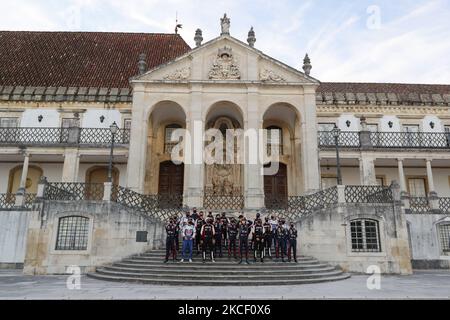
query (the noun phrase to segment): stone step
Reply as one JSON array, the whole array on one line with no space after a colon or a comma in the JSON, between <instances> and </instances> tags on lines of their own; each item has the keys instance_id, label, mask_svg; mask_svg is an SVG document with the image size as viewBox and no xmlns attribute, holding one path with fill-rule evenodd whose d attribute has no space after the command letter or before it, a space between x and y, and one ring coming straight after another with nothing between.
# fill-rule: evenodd
<instances>
[{"instance_id":1,"label":"stone step","mask_svg":"<svg viewBox=\"0 0 450 320\"><path fill-rule=\"evenodd\" d=\"M163 262L165 259L165 257L144 257L134 256L123 260L143 261L154 262ZM216 263L235 263L240 261L239 257L236 259L233 257L230 258L226 257L215 257ZM297 258L298 263L319 263L317 259ZM264 259L264 263L272 263L277 261L281 261L281 258L277 259L278 258L272 258L266 257ZM202 262L201 256L196 256L198 257L193 257L193 263ZM254 257L249 255L249 261L254 261ZM177 262L180 262L181 257L177 257ZM260 260L260 258L257 258L258 263ZM285 258L286 262L289 259ZM169 261L173 261L171 258ZM185 260L186 263L189 260ZM209 257L206 258L209 260Z\"/></svg>"},{"instance_id":2,"label":"stone step","mask_svg":"<svg viewBox=\"0 0 450 320\"><path fill-rule=\"evenodd\" d=\"M123 261L119 262L113 263L113 266L122 267L133 267L135 268L140 267L159 268L163 269L188 270L190 269L195 270L217 270L224 271L231 270L250 269L254 269L258 270L263 269L274 270L272 269L288 270L320 268L329 267L329 265L321 263L315 264L306 264L284 263L286 264L278 263L267 263L249 264L251 265L232 263L234 264L200 263L172 263L168 264L160 263L136 263Z\"/></svg>"},{"instance_id":3,"label":"stone step","mask_svg":"<svg viewBox=\"0 0 450 320\"><path fill-rule=\"evenodd\" d=\"M342 273L338 275L333 276L299 279L273 279L261 281L260 279L248 279L244 281L240 280L207 280L203 279L187 280L180 277L176 279L165 278L163 277L157 278L135 277L126 276L108 275L97 273L88 273L89 277L101 280L124 282L136 282L157 285L194 286L247 286L290 285L309 284L322 282L343 280L349 278L351 275Z\"/></svg>"},{"instance_id":4,"label":"stone step","mask_svg":"<svg viewBox=\"0 0 450 320\"><path fill-rule=\"evenodd\" d=\"M269 268L264 269L260 268L249 269L251 268L244 268L223 270L219 270L208 268L209 269L190 268L180 267L182 268L165 269L158 267L130 267L110 265L101 268L112 271L122 271L138 273L150 273L157 272L163 274L174 274L194 272L198 274L219 275L217 276L226 275L243 274L250 275L258 274L265 275L279 275L286 274L291 275L293 271L292 269ZM295 269L295 272L300 272L303 274L308 274L320 272L329 272L339 270L334 267L326 266L328 267Z\"/></svg>"},{"instance_id":5,"label":"stone step","mask_svg":"<svg viewBox=\"0 0 450 320\"><path fill-rule=\"evenodd\" d=\"M168 279L199 280L223 281L236 280L244 281L253 280L259 280L263 281L270 280L279 280L302 279L309 279L336 276L342 274L342 272L338 270L329 271L325 272L311 273L306 274L298 272L294 272L290 274L276 274L264 273L266 274L256 273L251 275L247 274L232 274L212 275L207 273L201 274L192 273L172 274L161 274L157 272L149 273L148 272L142 273L138 273L126 271L108 270L104 268L99 268L95 271L100 274L114 276L157 279L161 278Z\"/></svg>"}]
</instances>

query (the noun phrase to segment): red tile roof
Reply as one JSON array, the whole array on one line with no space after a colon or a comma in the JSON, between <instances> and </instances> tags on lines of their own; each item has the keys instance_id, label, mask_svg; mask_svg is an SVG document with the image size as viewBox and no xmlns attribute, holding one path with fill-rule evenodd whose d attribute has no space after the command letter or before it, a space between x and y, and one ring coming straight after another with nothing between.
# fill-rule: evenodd
<instances>
[{"instance_id":1,"label":"red tile roof","mask_svg":"<svg viewBox=\"0 0 450 320\"><path fill-rule=\"evenodd\" d=\"M450 94L450 85L421 84L410 84L388 83L342 83L338 82L334 83L328 82L322 82L317 91L324 93L327 92L333 93L337 92L344 93L384 93L407 94Z\"/></svg>"},{"instance_id":2,"label":"red tile roof","mask_svg":"<svg viewBox=\"0 0 450 320\"><path fill-rule=\"evenodd\" d=\"M129 87L129 78L138 74L137 64L141 53L146 53L148 68L152 68L158 65L169 61L185 53L191 49L181 36L174 34L120 33L102 32L30 32L0 31L0 86L83 87L93 87L124 88Z\"/></svg>"}]
</instances>

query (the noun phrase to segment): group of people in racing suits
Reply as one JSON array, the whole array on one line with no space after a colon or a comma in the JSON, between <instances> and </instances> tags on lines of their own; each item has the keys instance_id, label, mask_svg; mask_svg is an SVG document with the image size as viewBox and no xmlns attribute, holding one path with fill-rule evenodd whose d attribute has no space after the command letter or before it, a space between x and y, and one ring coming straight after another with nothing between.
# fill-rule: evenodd
<instances>
[{"instance_id":1,"label":"group of people in racing suits","mask_svg":"<svg viewBox=\"0 0 450 320\"><path fill-rule=\"evenodd\" d=\"M277 219L274 215L265 217L264 221L258 212L254 221L247 219L241 214L238 218L232 217L227 217L225 212L214 215L210 212L205 216L203 211L198 212L194 208L192 214L189 210L181 218L174 216L166 226L166 256L164 262L168 262L171 253L173 261L177 261L177 253L179 249L179 240L180 230L183 234L182 238L184 242L185 229L195 230L191 238L193 246L186 246L191 250L189 259L192 263L192 250L196 250L197 255L202 254L202 259L205 263L208 255L213 263L216 256L223 257L224 253L238 260L240 264L244 263L249 264L249 253L253 251L253 259L256 263L258 259L263 262L266 257L280 259L284 262L293 260L297 263L297 239L298 233L294 223L287 224L284 218ZM185 247L183 242L183 252Z\"/></svg>"}]
</instances>

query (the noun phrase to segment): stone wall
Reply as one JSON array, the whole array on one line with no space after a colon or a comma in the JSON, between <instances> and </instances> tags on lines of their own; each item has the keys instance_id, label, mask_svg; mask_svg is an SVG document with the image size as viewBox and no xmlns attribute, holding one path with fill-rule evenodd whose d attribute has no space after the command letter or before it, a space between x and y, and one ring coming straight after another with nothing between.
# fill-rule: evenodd
<instances>
[{"instance_id":1,"label":"stone wall","mask_svg":"<svg viewBox=\"0 0 450 320\"><path fill-rule=\"evenodd\" d=\"M82 201L78 202L64 201L45 201L40 204L40 211L31 212L27 238L26 253L24 267L24 274L62 274L66 272L66 268L73 265L80 266L82 273L94 271L96 266L98 266L120 260L128 256L144 252L151 249L162 247L164 225L160 222L151 220L143 215L133 212L115 203L109 202ZM89 225L87 250L82 251L56 250L56 246L59 218L72 215L81 216L89 218ZM136 242L136 231L147 231L147 242Z\"/></svg>"},{"instance_id":2,"label":"stone wall","mask_svg":"<svg viewBox=\"0 0 450 320\"><path fill-rule=\"evenodd\" d=\"M298 222L299 238L299 254L313 256L320 260L328 262L333 265L339 265L345 271L365 273L370 265L377 265L384 274L411 274L412 270L406 223L405 219L400 206L391 204L340 204L333 207L315 212ZM352 252L350 229L350 221L359 218L378 220L381 245L381 252Z\"/></svg>"},{"instance_id":3,"label":"stone wall","mask_svg":"<svg viewBox=\"0 0 450 320\"><path fill-rule=\"evenodd\" d=\"M444 253L442 250L438 232L438 228L441 223L450 223L450 215L434 214L407 214L406 218L408 226L412 256L412 264L414 269L427 269L450 268L450 252Z\"/></svg>"},{"instance_id":4,"label":"stone wall","mask_svg":"<svg viewBox=\"0 0 450 320\"><path fill-rule=\"evenodd\" d=\"M0 211L0 268L22 268L25 256L26 242L28 224L32 213L29 211Z\"/></svg>"}]
</instances>

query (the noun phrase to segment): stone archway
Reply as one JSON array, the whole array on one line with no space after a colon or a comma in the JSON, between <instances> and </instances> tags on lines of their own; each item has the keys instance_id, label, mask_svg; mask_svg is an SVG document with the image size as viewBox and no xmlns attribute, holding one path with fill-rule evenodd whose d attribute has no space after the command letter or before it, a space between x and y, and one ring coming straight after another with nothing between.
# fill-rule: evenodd
<instances>
[{"instance_id":1,"label":"stone archway","mask_svg":"<svg viewBox=\"0 0 450 320\"><path fill-rule=\"evenodd\" d=\"M33 165L29 165L27 175L26 183L25 187L26 189L26 193L30 193L32 194L37 192L37 187L39 180L43 175L43 171L40 167ZM8 189L8 193L16 193L20 185L20 181L22 173L22 166L17 166L10 170L9 177Z\"/></svg>"},{"instance_id":2,"label":"stone archway","mask_svg":"<svg viewBox=\"0 0 450 320\"><path fill-rule=\"evenodd\" d=\"M106 166L94 166L87 169L85 179L86 183L90 183L91 184L96 183L100 183L102 184L108 181L108 167ZM116 167L112 167L112 181L114 185L118 185L119 183L119 171Z\"/></svg>"}]
</instances>

